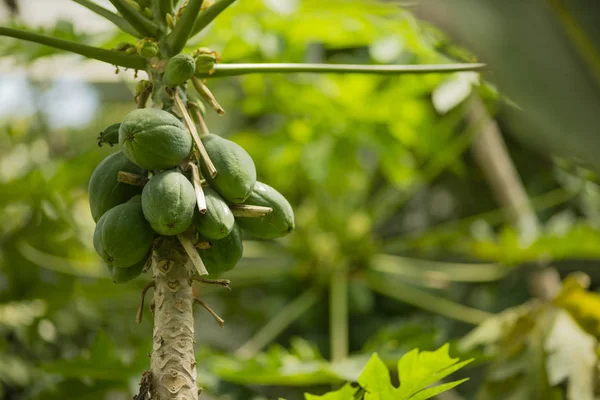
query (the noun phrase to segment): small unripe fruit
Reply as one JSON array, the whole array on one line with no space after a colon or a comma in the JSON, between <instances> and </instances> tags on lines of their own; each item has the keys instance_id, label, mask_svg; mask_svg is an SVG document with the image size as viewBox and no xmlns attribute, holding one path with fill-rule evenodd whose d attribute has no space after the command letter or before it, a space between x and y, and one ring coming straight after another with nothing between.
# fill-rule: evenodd
<instances>
[{"instance_id":1,"label":"small unripe fruit","mask_svg":"<svg viewBox=\"0 0 600 400\"><path fill-rule=\"evenodd\" d=\"M157 55L159 50L158 44L156 40L149 38L145 38L140 40L139 40L136 46L137 52L139 55L145 58L149 58L153 57Z\"/></svg>"},{"instance_id":2,"label":"small unripe fruit","mask_svg":"<svg viewBox=\"0 0 600 400\"><path fill-rule=\"evenodd\" d=\"M191 56L183 54L179 54L170 59L167 63L163 77L163 83L169 86L177 86L186 82L193 74L195 70L195 61Z\"/></svg>"}]
</instances>

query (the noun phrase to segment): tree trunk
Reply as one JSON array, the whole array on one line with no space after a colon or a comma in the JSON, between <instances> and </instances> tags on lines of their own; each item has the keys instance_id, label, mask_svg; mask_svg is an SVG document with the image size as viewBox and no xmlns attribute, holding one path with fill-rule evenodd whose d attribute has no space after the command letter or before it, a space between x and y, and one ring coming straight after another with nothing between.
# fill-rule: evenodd
<instances>
[{"instance_id":1,"label":"tree trunk","mask_svg":"<svg viewBox=\"0 0 600 400\"><path fill-rule=\"evenodd\" d=\"M165 238L154 251L152 264L155 284L153 306L154 316L153 349L151 360L152 388L152 400L198 400L198 389L196 383L196 363L194 355L194 329L192 283L191 278L193 269L189 258L176 240Z\"/></svg>"}]
</instances>

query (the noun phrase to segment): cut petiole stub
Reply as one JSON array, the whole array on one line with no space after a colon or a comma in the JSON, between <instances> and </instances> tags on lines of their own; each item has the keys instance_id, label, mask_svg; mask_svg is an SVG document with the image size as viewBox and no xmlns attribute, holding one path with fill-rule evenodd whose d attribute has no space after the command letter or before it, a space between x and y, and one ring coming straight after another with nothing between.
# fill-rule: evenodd
<instances>
[{"instance_id":1,"label":"cut petiole stub","mask_svg":"<svg viewBox=\"0 0 600 400\"><path fill-rule=\"evenodd\" d=\"M230 208L232 212L235 217L253 218L257 218L265 216L269 214L273 211L271 207L258 206L254 205L231 205Z\"/></svg>"},{"instance_id":2,"label":"cut petiole stub","mask_svg":"<svg viewBox=\"0 0 600 400\"><path fill-rule=\"evenodd\" d=\"M201 258L189 237L184 234L178 234L177 237L191 261L200 276L208 275L208 272Z\"/></svg>"},{"instance_id":3,"label":"cut petiole stub","mask_svg":"<svg viewBox=\"0 0 600 400\"><path fill-rule=\"evenodd\" d=\"M198 209L200 213L205 214L207 210L207 206L206 201L202 187L202 184L198 168L198 166L192 162L188 163L192 173L192 180L194 188L196 194L197 204Z\"/></svg>"},{"instance_id":4,"label":"cut petiole stub","mask_svg":"<svg viewBox=\"0 0 600 400\"><path fill-rule=\"evenodd\" d=\"M194 76L191 79L194 87L198 92L211 106L217 113L221 115L225 114L225 110L220 106L215 97L205 84L201 80Z\"/></svg>"},{"instance_id":5,"label":"cut petiole stub","mask_svg":"<svg viewBox=\"0 0 600 400\"><path fill-rule=\"evenodd\" d=\"M174 99L178 110L181 114L187 127L190 132L202 159L209 173L213 178L217 175L217 171L208 154L199 136L194 123L186 108L178 94L179 93L175 93Z\"/></svg>"}]
</instances>

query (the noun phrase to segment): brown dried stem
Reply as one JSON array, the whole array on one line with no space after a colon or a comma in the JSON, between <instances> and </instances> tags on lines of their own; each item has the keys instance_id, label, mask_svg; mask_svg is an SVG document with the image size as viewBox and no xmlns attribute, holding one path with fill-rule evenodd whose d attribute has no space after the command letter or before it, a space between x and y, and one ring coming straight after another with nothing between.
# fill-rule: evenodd
<instances>
[{"instance_id":1,"label":"brown dried stem","mask_svg":"<svg viewBox=\"0 0 600 400\"><path fill-rule=\"evenodd\" d=\"M119 182L134 186L143 186L148 182L148 178L144 176L123 171L118 171L117 181Z\"/></svg>"},{"instance_id":2,"label":"brown dried stem","mask_svg":"<svg viewBox=\"0 0 600 400\"><path fill-rule=\"evenodd\" d=\"M146 285L142 290L139 305L137 310L136 319L136 323L141 323L143 318L143 310L145 298L147 292L150 288L154 288L156 285L154 281L152 281Z\"/></svg>"},{"instance_id":3,"label":"brown dried stem","mask_svg":"<svg viewBox=\"0 0 600 400\"><path fill-rule=\"evenodd\" d=\"M174 96L175 103L179 111L182 115L185 123L192 136L193 139L200 153L201 158L205 165L211 177L215 177L217 175L217 171L208 154L199 136L194 123L185 106L182 101L177 92L176 92Z\"/></svg>"},{"instance_id":4,"label":"brown dried stem","mask_svg":"<svg viewBox=\"0 0 600 400\"><path fill-rule=\"evenodd\" d=\"M194 301L199 304L208 311L219 325L222 329L224 327L224 323L225 321L213 310L202 300L196 297L195 299L194 297Z\"/></svg>"},{"instance_id":5,"label":"brown dried stem","mask_svg":"<svg viewBox=\"0 0 600 400\"><path fill-rule=\"evenodd\" d=\"M212 242L202 241L197 243L193 246L197 249L205 250L206 249L210 249L212 246Z\"/></svg>"},{"instance_id":6,"label":"brown dried stem","mask_svg":"<svg viewBox=\"0 0 600 400\"><path fill-rule=\"evenodd\" d=\"M184 234L178 234L177 237L198 273L201 276L209 274L202 260L192 242L189 237Z\"/></svg>"},{"instance_id":7,"label":"brown dried stem","mask_svg":"<svg viewBox=\"0 0 600 400\"><path fill-rule=\"evenodd\" d=\"M231 290L230 285L230 280L226 279L212 279L195 276L192 276L191 280L207 284L216 285L221 286L228 289L229 290Z\"/></svg>"}]
</instances>

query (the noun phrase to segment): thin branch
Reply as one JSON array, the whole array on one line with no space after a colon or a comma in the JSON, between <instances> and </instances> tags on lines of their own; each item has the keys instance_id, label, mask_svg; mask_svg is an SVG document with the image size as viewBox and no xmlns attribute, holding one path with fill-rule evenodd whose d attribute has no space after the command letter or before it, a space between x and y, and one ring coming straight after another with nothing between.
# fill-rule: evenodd
<instances>
[{"instance_id":1,"label":"thin branch","mask_svg":"<svg viewBox=\"0 0 600 400\"><path fill-rule=\"evenodd\" d=\"M136 316L136 323L141 323L143 318L143 308L146 294L149 289L155 287L155 283L156 282L152 281L146 285L142 290L139 304Z\"/></svg>"},{"instance_id":2,"label":"thin branch","mask_svg":"<svg viewBox=\"0 0 600 400\"><path fill-rule=\"evenodd\" d=\"M320 64L298 63L271 63L227 64L220 63L214 65L214 73L202 75L203 78L216 77L237 76L258 73L353 73L387 75L416 74L445 73L472 71L480 71L486 68L486 64L478 63L436 64L410 65L371 65L349 64Z\"/></svg>"},{"instance_id":3,"label":"thin branch","mask_svg":"<svg viewBox=\"0 0 600 400\"><path fill-rule=\"evenodd\" d=\"M194 301L199 304L208 311L219 325L222 329L224 327L224 323L225 321L213 310L202 300L198 298L194 298Z\"/></svg>"},{"instance_id":4,"label":"thin branch","mask_svg":"<svg viewBox=\"0 0 600 400\"><path fill-rule=\"evenodd\" d=\"M247 359L252 357L278 336L282 332L305 312L318 302L322 295L315 289L309 289L283 308L265 325L250 339L235 352L236 356Z\"/></svg>"},{"instance_id":5,"label":"thin branch","mask_svg":"<svg viewBox=\"0 0 600 400\"><path fill-rule=\"evenodd\" d=\"M214 4L202 12L195 22L193 27L191 36L194 36L202 30L209 24L220 14L228 7L237 0L217 0Z\"/></svg>"},{"instance_id":6,"label":"thin branch","mask_svg":"<svg viewBox=\"0 0 600 400\"><path fill-rule=\"evenodd\" d=\"M187 41L190 37L197 17L203 3L203 0L189 0L189 1L183 13L179 19L172 32L165 38L167 46L170 51L170 55L174 55L180 53Z\"/></svg>"},{"instance_id":7,"label":"thin branch","mask_svg":"<svg viewBox=\"0 0 600 400\"><path fill-rule=\"evenodd\" d=\"M78 54L90 58L105 62L110 64L132 69L141 70L145 69L146 65L146 60L140 56L134 55L130 55L116 51L103 49L60 39L36 33L9 28L4 27L0 27L0 36L6 36L37 43Z\"/></svg>"},{"instance_id":8,"label":"thin branch","mask_svg":"<svg viewBox=\"0 0 600 400\"><path fill-rule=\"evenodd\" d=\"M133 27L128 21L119 15L112 12L98 5L91 1L87 0L71 0L85 7L108 20L114 24L120 29L125 32L135 37L140 38L143 36L138 32Z\"/></svg>"},{"instance_id":9,"label":"thin branch","mask_svg":"<svg viewBox=\"0 0 600 400\"><path fill-rule=\"evenodd\" d=\"M230 208L234 216L238 217L257 218L265 216L269 214L273 211L271 207L258 206L254 205L231 205Z\"/></svg>"},{"instance_id":10,"label":"thin branch","mask_svg":"<svg viewBox=\"0 0 600 400\"><path fill-rule=\"evenodd\" d=\"M217 171L208 154L199 136L194 123L192 119L177 92L174 97L175 102L177 107L179 111L182 115L185 123L200 153L202 159L209 173L213 178L217 175Z\"/></svg>"},{"instance_id":11,"label":"thin branch","mask_svg":"<svg viewBox=\"0 0 600 400\"><path fill-rule=\"evenodd\" d=\"M131 5L125 0L109 0L119 12L142 36L156 38L158 34L158 26L141 14Z\"/></svg>"},{"instance_id":12,"label":"thin branch","mask_svg":"<svg viewBox=\"0 0 600 400\"><path fill-rule=\"evenodd\" d=\"M191 280L207 284L216 285L226 288L231 291L230 283L230 279L212 279L195 276L192 276Z\"/></svg>"}]
</instances>

